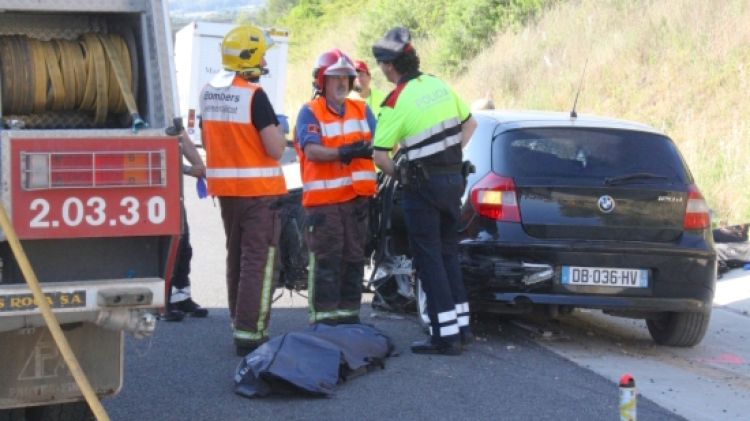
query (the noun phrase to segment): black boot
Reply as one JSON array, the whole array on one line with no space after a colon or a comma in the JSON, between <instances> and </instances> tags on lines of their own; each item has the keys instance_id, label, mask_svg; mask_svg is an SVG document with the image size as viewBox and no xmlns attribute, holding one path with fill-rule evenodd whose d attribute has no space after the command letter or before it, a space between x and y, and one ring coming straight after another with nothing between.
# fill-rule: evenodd
<instances>
[{"instance_id":1,"label":"black boot","mask_svg":"<svg viewBox=\"0 0 750 421\"><path fill-rule=\"evenodd\" d=\"M185 316L185 313L179 310L175 309L170 305L167 309L166 312L160 315L158 319L170 322L179 322L183 320Z\"/></svg>"},{"instance_id":2,"label":"black boot","mask_svg":"<svg viewBox=\"0 0 750 421\"><path fill-rule=\"evenodd\" d=\"M341 317L336 320L338 325L345 324L361 324L361 319L357 316L349 316L345 317Z\"/></svg>"},{"instance_id":3,"label":"black boot","mask_svg":"<svg viewBox=\"0 0 750 421\"><path fill-rule=\"evenodd\" d=\"M268 341L267 337L260 340L247 340L235 338L234 341L236 349L236 356L240 357L244 357L248 354L252 352L264 343Z\"/></svg>"},{"instance_id":4,"label":"black boot","mask_svg":"<svg viewBox=\"0 0 750 421\"><path fill-rule=\"evenodd\" d=\"M189 315L192 317L202 318L208 316L208 310L202 307L198 304L193 301L192 298L187 298L186 300L180 301L171 305L172 308L180 311L187 315Z\"/></svg>"},{"instance_id":5,"label":"black boot","mask_svg":"<svg viewBox=\"0 0 750 421\"><path fill-rule=\"evenodd\" d=\"M460 335L460 339L461 345L465 346L469 346L474 343L475 339L475 337L471 331L472 330L466 329L461 329Z\"/></svg>"},{"instance_id":6,"label":"black boot","mask_svg":"<svg viewBox=\"0 0 750 421\"><path fill-rule=\"evenodd\" d=\"M411 346L411 351L416 354L425 354L448 355L455 356L460 355L462 351L460 343L456 342L442 341L438 342L430 338L422 341L414 342Z\"/></svg>"}]
</instances>

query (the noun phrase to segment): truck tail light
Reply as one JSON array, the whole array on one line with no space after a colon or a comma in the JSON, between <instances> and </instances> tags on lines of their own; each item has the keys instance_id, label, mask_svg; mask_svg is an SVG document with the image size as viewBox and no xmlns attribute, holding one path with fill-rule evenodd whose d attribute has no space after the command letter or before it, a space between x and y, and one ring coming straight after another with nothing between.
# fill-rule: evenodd
<instances>
[{"instance_id":1,"label":"truck tail light","mask_svg":"<svg viewBox=\"0 0 750 421\"><path fill-rule=\"evenodd\" d=\"M143 151L129 152L21 152L21 183L24 190L71 188L120 187L164 186L166 182L166 168L165 151Z\"/></svg>"},{"instance_id":2,"label":"truck tail light","mask_svg":"<svg viewBox=\"0 0 750 421\"><path fill-rule=\"evenodd\" d=\"M516 198L515 185L512 178L500 176L491 171L484 177L471 189L470 196L472 205L478 214L481 216L500 221L513 222L520 222L520 214Z\"/></svg>"},{"instance_id":3,"label":"truck tail light","mask_svg":"<svg viewBox=\"0 0 750 421\"><path fill-rule=\"evenodd\" d=\"M686 230L698 230L705 229L710 227L710 219L709 208L705 200L696 185L693 184L688 187L688 197L684 220L683 228Z\"/></svg>"}]
</instances>

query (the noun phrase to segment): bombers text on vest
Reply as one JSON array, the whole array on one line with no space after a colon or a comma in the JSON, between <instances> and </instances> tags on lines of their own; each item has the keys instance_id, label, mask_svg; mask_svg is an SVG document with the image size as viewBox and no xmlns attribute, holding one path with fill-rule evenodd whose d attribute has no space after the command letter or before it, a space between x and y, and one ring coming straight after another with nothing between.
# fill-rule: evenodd
<instances>
[{"instance_id":1,"label":"bombers text on vest","mask_svg":"<svg viewBox=\"0 0 750 421\"><path fill-rule=\"evenodd\" d=\"M200 104L204 145L206 150L208 193L214 196L236 196L246 197L280 195L287 193L283 172L278 162L266 154L259 132L251 122L251 107L253 95L261 87L236 76L229 87L215 87L209 84L201 91Z\"/></svg>"}]
</instances>

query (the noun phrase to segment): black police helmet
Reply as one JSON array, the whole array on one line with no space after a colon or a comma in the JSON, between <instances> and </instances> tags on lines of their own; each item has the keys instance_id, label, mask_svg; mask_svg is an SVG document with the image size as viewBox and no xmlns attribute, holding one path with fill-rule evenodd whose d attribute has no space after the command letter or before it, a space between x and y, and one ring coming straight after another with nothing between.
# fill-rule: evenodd
<instances>
[{"instance_id":1,"label":"black police helmet","mask_svg":"<svg viewBox=\"0 0 750 421\"><path fill-rule=\"evenodd\" d=\"M404 27L394 27L386 32L385 36L376 42L372 47L372 52L377 62L391 62L395 60L403 54L413 51L411 43L411 35L409 30Z\"/></svg>"}]
</instances>

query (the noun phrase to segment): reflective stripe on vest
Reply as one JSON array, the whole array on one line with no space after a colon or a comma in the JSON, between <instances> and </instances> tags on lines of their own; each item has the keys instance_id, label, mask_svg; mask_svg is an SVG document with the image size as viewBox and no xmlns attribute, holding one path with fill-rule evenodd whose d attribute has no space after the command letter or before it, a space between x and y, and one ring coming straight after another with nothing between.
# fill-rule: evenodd
<instances>
[{"instance_id":1,"label":"reflective stripe on vest","mask_svg":"<svg viewBox=\"0 0 750 421\"><path fill-rule=\"evenodd\" d=\"M377 175L375 171L374 163L372 159L356 158L349 164L349 168L353 182L352 186L357 195L362 196L373 196L377 188L376 183ZM358 120L349 120L344 123L344 130L345 134L349 130L356 130L358 128L363 137L361 139L371 143L371 132L366 117ZM363 114L367 114L363 106Z\"/></svg>"},{"instance_id":2,"label":"reflective stripe on vest","mask_svg":"<svg viewBox=\"0 0 750 421\"><path fill-rule=\"evenodd\" d=\"M358 158L352 160L348 165L338 161L320 162L315 162L305 159L303 152L300 160L303 185L303 205L307 207L320 205L340 203L350 200L358 196L370 196L374 194L376 189L375 181L376 175L373 160ZM329 109L323 97L318 97L307 104L320 125L321 129L321 145L330 148L336 148L359 141L371 142L371 131L367 122L365 103L346 99L344 106L344 116L337 115Z\"/></svg>"},{"instance_id":3,"label":"reflective stripe on vest","mask_svg":"<svg viewBox=\"0 0 750 421\"><path fill-rule=\"evenodd\" d=\"M377 180L377 176L375 172L376 171L354 171L353 170L351 179L355 182L360 181L369 181L367 180L375 181Z\"/></svg>"},{"instance_id":4,"label":"reflective stripe on vest","mask_svg":"<svg viewBox=\"0 0 750 421\"><path fill-rule=\"evenodd\" d=\"M343 135L347 135L360 132L365 133L371 133L366 118L361 120L346 120L342 125L340 122L336 122L325 124L321 124L321 136L331 137Z\"/></svg>"},{"instance_id":5,"label":"reflective stripe on vest","mask_svg":"<svg viewBox=\"0 0 750 421\"><path fill-rule=\"evenodd\" d=\"M405 152L409 161L422 158L442 152L451 147L461 142L462 130L461 123L458 118L452 117L424 130L421 132L403 139L400 143Z\"/></svg>"},{"instance_id":6,"label":"reflective stripe on vest","mask_svg":"<svg viewBox=\"0 0 750 421\"><path fill-rule=\"evenodd\" d=\"M213 168L205 170L207 179L214 178L257 178L274 177L283 175L282 169L278 167L274 168Z\"/></svg>"},{"instance_id":7,"label":"reflective stripe on vest","mask_svg":"<svg viewBox=\"0 0 750 421\"><path fill-rule=\"evenodd\" d=\"M200 102L204 143L206 154L206 171L208 186L208 193L214 196L249 197L282 195L287 192L283 172L277 160L268 156L259 133L252 123L252 103L254 94L261 87L235 75L230 86L218 87L207 84L201 93Z\"/></svg>"},{"instance_id":8,"label":"reflective stripe on vest","mask_svg":"<svg viewBox=\"0 0 750 421\"><path fill-rule=\"evenodd\" d=\"M327 190L339 188L352 185L352 178L348 177L342 177L335 179L323 180L311 181L303 184L303 190L306 191Z\"/></svg>"}]
</instances>

